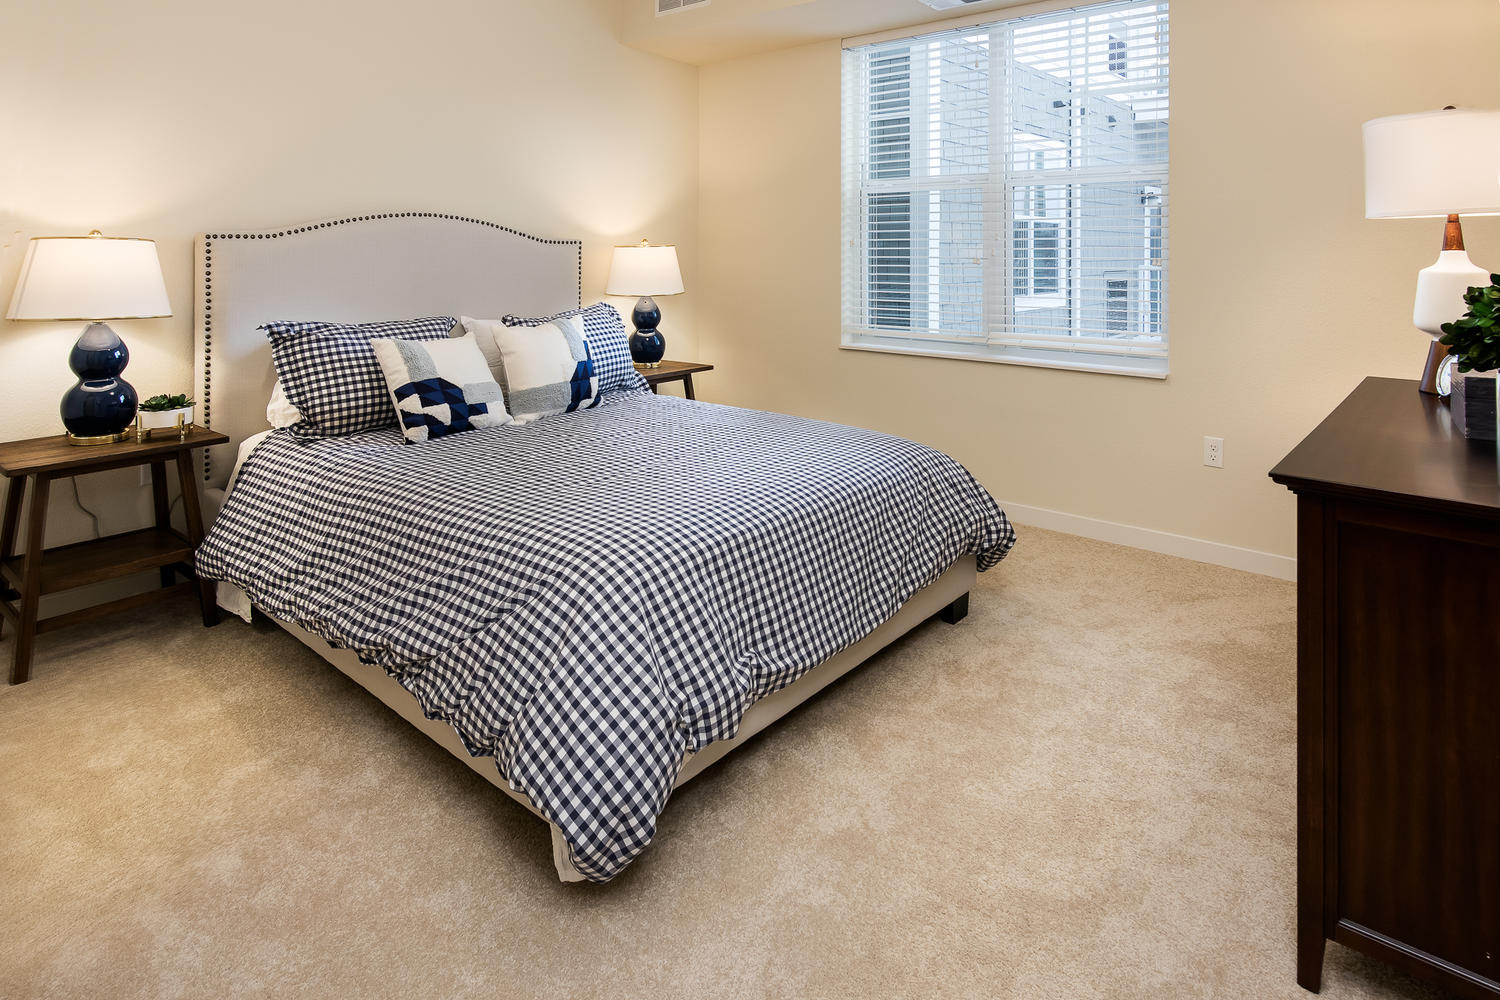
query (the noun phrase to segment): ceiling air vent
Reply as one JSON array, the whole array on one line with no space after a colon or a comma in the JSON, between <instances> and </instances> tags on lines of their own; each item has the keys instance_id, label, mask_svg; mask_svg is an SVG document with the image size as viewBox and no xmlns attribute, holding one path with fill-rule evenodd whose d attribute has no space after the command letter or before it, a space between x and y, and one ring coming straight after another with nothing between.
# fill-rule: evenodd
<instances>
[{"instance_id":1,"label":"ceiling air vent","mask_svg":"<svg viewBox=\"0 0 1500 1000\"><path fill-rule=\"evenodd\" d=\"M937 10L946 10L972 3L981 2L983 0L919 0L925 5ZM659 4L666 0L658 0Z\"/></svg>"},{"instance_id":2,"label":"ceiling air vent","mask_svg":"<svg viewBox=\"0 0 1500 1000\"><path fill-rule=\"evenodd\" d=\"M675 13L687 9L705 6L709 4L710 0L655 0L657 16Z\"/></svg>"}]
</instances>

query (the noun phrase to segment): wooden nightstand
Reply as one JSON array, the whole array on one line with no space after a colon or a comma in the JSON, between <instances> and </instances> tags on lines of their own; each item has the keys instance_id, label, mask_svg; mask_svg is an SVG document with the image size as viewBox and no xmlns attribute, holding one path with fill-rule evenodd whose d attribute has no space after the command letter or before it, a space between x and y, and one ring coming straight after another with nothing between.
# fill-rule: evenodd
<instances>
[{"instance_id":1,"label":"wooden nightstand","mask_svg":"<svg viewBox=\"0 0 1500 1000\"><path fill-rule=\"evenodd\" d=\"M73 446L64 435L0 444L0 475L9 478L0 548L0 629L7 620L18 628L9 684L19 684L29 679L35 635L149 603L167 595L196 590L205 627L218 623L213 582L198 579L191 566L192 555L204 534L197 482L192 470L194 449L228 442L226 434L194 427L185 436L90 447ZM47 550L43 549L50 482L55 478L150 464L156 517L154 526ZM138 573L158 567L162 588L44 619L37 619L40 596ZM175 461L187 525L186 536L171 528L166 473L166 462ZM28 480L31 486L25 557L15 555L22 504ZM173 582L178 572L187 579Z\"/></svg>"},{"instance_id":2,"label":"wooden nightstand","mask_svg":"<svg viewBox=\"0 0 1500 1000\"><path fill-rule=\"evenodd\" d=\"M692 374L714 370L714 366L710 364L663 360L657 368L645 368L637 365L636 370L645 377L653 392L657 392L661 383L673 381L683 381L686 399L695 399Z\"/></svg>"}]
</instances>

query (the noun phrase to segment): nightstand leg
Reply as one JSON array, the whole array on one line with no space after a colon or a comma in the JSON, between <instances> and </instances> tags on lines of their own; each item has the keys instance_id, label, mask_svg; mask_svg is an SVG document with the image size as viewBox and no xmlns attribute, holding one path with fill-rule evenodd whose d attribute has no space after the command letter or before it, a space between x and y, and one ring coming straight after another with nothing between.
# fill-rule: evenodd
<instances>
[{"instance_id":1,"label":"nightstand leg","mask_svg":"<svg viewBox=\"0 0 1500 1000\"><path fill-rule=\"evenodd\" d=\"M170 529L170 510L166 474L165 461L154 461L150 463L155 519L155 526L160 529ZM172 586L175 580L174 570L167 565L159 569L160 582L162 587Z\"/></svg>"},{"instance_id":2,"label":"nightstand leg","mask_svg":"<svg viewBox=\"0 0 1500 1000\"><path fill-rule=\"evenodd\" d=\"M696 400L693 384L693 378L691 372L683 377L685 397L690 400Z\"/></svg>"},{"instance_id":3,"label":"nightstand leg","mask_svg":"<svg viewBox=\"0 0 1500 1000\"><path fill-rule=\"evenodd\" d=\"M195 552L205 536L200 506L198 488L192 472L192 450L183 450L176 453L176 462L187 527L187 537ZM198 579L199 598L204 627L211 627L219 623L215 584L198 573L195 564L193 573Z\"/></svg>"},{"instance_id":4,"label":"nightstand leg","mask_svg":"<svg viewBox=\"0 0 1500 1000\"><path fill-rule=\"evenodd\" d=\"M50 479L42 474L34 474L31 478L32 484L20 605L16 644L9 679L11 685L22 683L29 679L36 632L36 625L41 587L41 570Z\"/></svg>"},{"instance_id":5,"label":"nightstand leg","mask_svg":"<svg viewBox=\"0 0 1500 1000\"><path fill-rule=\"evenodd\" d=\"M16 476L9 480L4 513L3 535L0 539L0 557L9 558L15 555L15 545L18 535L19 522L26 484L26 476Z\"/></svg>"},{"instance_id":6,"label":"nightstand leg","mask_svg":"<svg viewBox=\"0 0 1500 1000\"><path fill-rule=\"evenodd\" d=\"M18 532L20 515L24 497L26 478L22 476L16 476L9 479L4 511L3 533L0 537L0 559L8 559L15 555L15 545ZM15 591L0 576L0 599L13 600L19 598L19 593ZM3 636L5 617L0 614L0 636Z\"/></svg>"}]
</instances>

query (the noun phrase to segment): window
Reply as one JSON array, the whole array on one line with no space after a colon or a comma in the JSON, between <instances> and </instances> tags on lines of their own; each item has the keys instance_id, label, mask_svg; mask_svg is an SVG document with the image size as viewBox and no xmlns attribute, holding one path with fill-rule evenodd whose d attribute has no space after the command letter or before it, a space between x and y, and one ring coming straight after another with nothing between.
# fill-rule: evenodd
<instances>
[{"instance_id":1,"label":"window","mask_svg":"<svg viewBox=\"0 0 1500 1000\"><path fill-rule=\"evenodd\" d=\"M1039 219L1022 219L1014 223L1012 247L1014 256L1013 280L1014 294L1018 300L1026 297L1056 295L1060 292L1059 252L1060 228L1058 224ZM1017 301L1017 307L1021 309L1036 305Z\"/></svg>"},{"instance_id":2,"label":"window","mask_svg":"<svg viewBox=\"0 0 1500 1000\"><path fill-rule=\"evenodd\" d=\"M1116 272L1106 276L1106 288L1105 321L1106 329L1112 333L1129 331L1131 286L1132 282L1130 278Z\"/></svg>"},{"instance_id":3,"label":"window","mask_svg":"<svg viewBox=\"0 0 1500 1000\"><path fill-rule=\"evenodd\" d=\"M1128 74L1128 45L1122 38L1112 35L1108 39L1108 71L1123 78Z\"/></svg>"},{"instance_id":4,"label":"window","mask_svg":"<svg viewBox=\"0 0 1500 1000\"><path fill-rule=\"evenodd\" d=\"M1159 376L1166 374L1168 40L1166 3L1119 1L850 48L844 54L843 346Z\"/></svg>"}]
</instances>

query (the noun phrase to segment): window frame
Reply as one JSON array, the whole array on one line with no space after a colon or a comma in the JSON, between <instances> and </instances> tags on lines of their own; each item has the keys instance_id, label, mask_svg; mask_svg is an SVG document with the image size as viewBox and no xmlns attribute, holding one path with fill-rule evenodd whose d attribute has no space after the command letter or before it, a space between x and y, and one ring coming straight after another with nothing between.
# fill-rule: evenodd
<instances>
[{"instance_id":1,"label":"window frame","mask_svg":"<svg viewBox=\"0 0 1500 1000\"><path fill-rule=\"evenodd\" d=\"M1170 220L1164 197L1170 158L1165 128L1156 139L1161 158L1130 165L1115 179L1100 179L1097 169L1042 170L1041 151L1033 150L1036 170L1011 170L1012 132L990 137L986 167L976 174L919 173L917 161L928 147L928 114L918 95L931 86L925 58L909 57L906 116L911 167L903 178L882 175L880 191L848 179L859 174L861 146L845 136L841 153L844 166L842 226L845 238L840 347L850 349L1157 378L1168 377L1167 248ZM938 265L918 265L926 252L909 251L908 326L851 324L851 316L865 316L871 309L861 279L851 280L851 260L868 267L871 257L864 243L863 207L871 195L908 194L914 214L923 194L976 186L1003 205L1003 211L988 210L977 266L982 270L982 328L973 331L937 330L938 305L921 304L917 287L926 272L937 273ZM1126 337L1103 329L1111 295L1089 293L1090 328L1079 328L1084 306L1082 283L1101 264L1084 265L1083 230L1090 228L1072 204L1092 185L1139 187L1141 266L1121 260L1108 271L1129 271ZM1155 53L1147 54L1147 76L1157 72L1164 108L1170 108L1169 3L1150 0L1117 1L1052 8L1041 13L1006 18L978 17L956 29L944 26L922 32L882 37L872 44L940 42L956 38L968 45L987 33L989 122L1006 123L1016 24L1035 19L1083 18L1121 8L1154 6L1159 17ZM1029 309L1066 307L1071 333L1030 335L1015 319ZM1083 100L1071 100L1061 155L1071 160L1083 140ZM1114 75L1123 28L1109 22L1096 29L1104 47L1103 65ZM1047 209L1057 189L1068 203L1061 211L1036 210L1036 192L1045 186ZM842 117L847 131L851 126L849 67L846 63ZM1037 283L1038 263L1050 255L1055 278ZM1016 246L1022 226L1028 230L1024 269ZM874 118L863 110L871 95L860 93L861 124L872 125ZM862 39L846 40L847 50L864 48ZM1133 63L1128 45L1124 54L1128 77ZM929 316L926 327L912 327L923 313ZM1027 186L1031 189L1019 203L1015 195ZM913 245L920 224L912 217ZM1038 238L1038 227L1057 231ZM846 51L845 59L871 57ZM1159 120L1170 121L1169 110Z\"/></svg>"}]
</instances>

